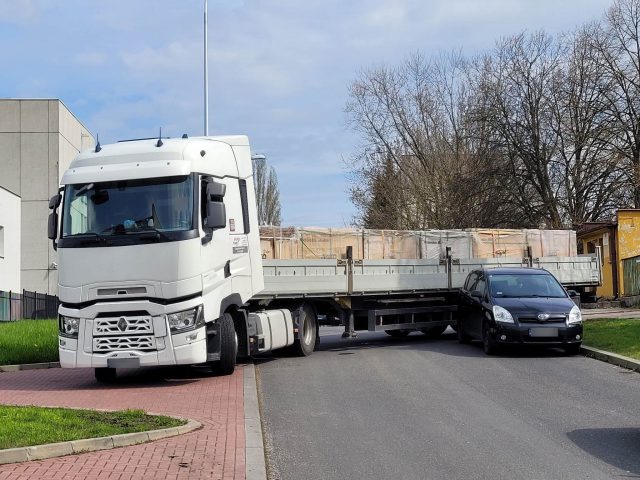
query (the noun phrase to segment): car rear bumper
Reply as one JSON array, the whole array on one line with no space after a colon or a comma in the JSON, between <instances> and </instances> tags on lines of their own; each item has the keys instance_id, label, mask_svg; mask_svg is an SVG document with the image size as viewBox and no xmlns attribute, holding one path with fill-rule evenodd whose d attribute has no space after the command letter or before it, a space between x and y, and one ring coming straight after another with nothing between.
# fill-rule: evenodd
<instances>
[{"instance_id":1,"label":"car rear bumper","mask_svg":"<svg viewBox=\"0 0 640 480\"><path fill-rule=\"evenodd\" d=\"M550 323L552 324L521 324L517 325L507 324L498 324L490 330L491 337L496 343L505 344L525 344L547 346L554 346L572 344L578 344L582 342L583 332L582 324L578 325L566 326L566 324Z\"/></svg>"}]
</instances>

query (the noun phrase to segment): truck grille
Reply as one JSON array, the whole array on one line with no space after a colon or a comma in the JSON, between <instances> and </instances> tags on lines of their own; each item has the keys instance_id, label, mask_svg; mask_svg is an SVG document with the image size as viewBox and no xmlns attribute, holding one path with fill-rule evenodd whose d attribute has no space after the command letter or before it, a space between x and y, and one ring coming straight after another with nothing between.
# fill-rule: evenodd
<instances>
[{"instance_id":1,"label":"truck grille","mask_svg":"<svg viewBox=\"0 0 640 480\"><path fill-rule=\"evenodd\" d=\"M124 350L128 350L151 351L156 350L155 338L151 335L139 336L97 337L93 339L93 352L106 352Z\"/></svg>"},{"instance_id":2,"label":"truck grille","mask_svg":"<svg viewBox=\"0 0 640 480\"><path fill-rule=\"evenodd\" d=\"M94 322L94 336L109 335L123 335L136 334L153 333L152 316L131 317L121 316L120 317L96 318Z\"/></svg>"}]
</instances>

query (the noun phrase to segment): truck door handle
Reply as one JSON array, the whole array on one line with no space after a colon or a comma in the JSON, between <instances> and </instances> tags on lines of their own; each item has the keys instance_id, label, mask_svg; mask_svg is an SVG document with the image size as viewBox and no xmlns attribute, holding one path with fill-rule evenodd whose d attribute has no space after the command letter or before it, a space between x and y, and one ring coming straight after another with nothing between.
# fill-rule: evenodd
<instances>
[{"instance_id":1,"label":"truck door handle","mask_svg":"<svg viewBox=\"0 0 640 480\"><path fill-rule=\"evenodd\" d=\"M230 266L230 262L229 260L225 263L224 270L224 278L227 278L231 276Z\"/></svg>"}]
</instances>

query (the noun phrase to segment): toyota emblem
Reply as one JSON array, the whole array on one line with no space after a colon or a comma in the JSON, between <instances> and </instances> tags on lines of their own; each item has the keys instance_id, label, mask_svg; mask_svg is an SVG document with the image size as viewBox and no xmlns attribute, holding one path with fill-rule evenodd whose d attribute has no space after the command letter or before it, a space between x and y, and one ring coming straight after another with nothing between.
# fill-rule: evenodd
<instances>
[{"instance_id":1,"label":"toyota emblem","mask_svg":"<svg viewBox=\"0 0 640 480\"><path fill-rule=\"evenodd\" d=\"M537 318L540 320L547 320L550 316L549 314L545 313L541 313L537 315Z\"/></svg>"}]
</instances>

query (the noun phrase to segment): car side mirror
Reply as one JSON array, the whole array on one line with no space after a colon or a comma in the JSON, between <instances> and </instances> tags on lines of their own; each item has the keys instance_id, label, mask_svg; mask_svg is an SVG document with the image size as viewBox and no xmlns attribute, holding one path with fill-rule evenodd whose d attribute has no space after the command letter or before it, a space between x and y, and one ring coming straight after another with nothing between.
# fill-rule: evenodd
<instances>
[{"instance_id":1,"label":"car side mirror","mask_svg":"<svg viewBox=\"0 0 640 480\"><path fill-rule=\"evenodd\" d=\"M470 292L470 296L478 300L481 300L483 296L482 292L481 292L478 290L474 290Z\"/></svg>"},{"instance_id":2,"label":"car side mirror","mask_svg":"<svg viewBox=\"0 0 640 480\"><path fill-rule=\"evenodd\" d=\"M567 290L568 295L572 298L579 297L579 293L577 291L573 290Z\"/></svg>"}]
</instances>

